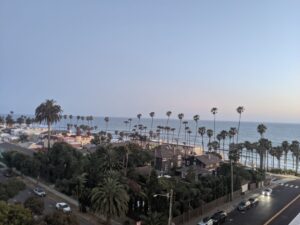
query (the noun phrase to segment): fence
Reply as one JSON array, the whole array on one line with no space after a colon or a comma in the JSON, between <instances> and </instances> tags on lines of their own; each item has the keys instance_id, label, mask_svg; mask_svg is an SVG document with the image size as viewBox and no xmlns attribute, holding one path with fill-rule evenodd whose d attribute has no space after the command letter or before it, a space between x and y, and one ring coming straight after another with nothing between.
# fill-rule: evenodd
<instances>
[{"instance_id":1,"label":"fence","mask_svg":"<svg viewBox=\"0 0 300 225\"><path fill-rule=\"evenodd\" d=\"M183 224L186 222L187 222L193 218L196 217L204 215L212 210L217 207L225 203L227 203L230 201L230 197L231 196L227 195L210 202L202 204L201 206L197 208L184 213L178 216L173 218L173 222L177 225ZM241 196L241 190L239 190L233 193L233 200Z\"/></svg>"}]
</instances>

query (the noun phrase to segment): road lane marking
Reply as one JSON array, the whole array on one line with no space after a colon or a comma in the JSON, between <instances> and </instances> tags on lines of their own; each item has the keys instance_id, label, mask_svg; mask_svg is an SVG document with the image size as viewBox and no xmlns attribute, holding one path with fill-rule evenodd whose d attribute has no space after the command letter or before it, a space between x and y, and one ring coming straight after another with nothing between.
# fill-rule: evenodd
<instances>
[{"instance_id":1,"label":"road lane marking","mask_svg":"<svg viewBox=\"0 0 300 225\"><path fill-rule=\"evenodd\" d=\"M295 185L290 185L291 188L295 187L293 186Z\"/></svg>"},{"instance_id":2,"label":"road lane marking","mask_svg":"<svg viewBox=\"0 0 300 225\"><path fill-rule=\"evenodd\" d=\"M288 184L284 185L287 187L290 185Z\"/></svg>"},{"instance_id":3,"label":"road lane marking","mask_svg":"<svg viewBox=\"0 0 300 225\"><path fill-rule=\"evenodd\" d=\"M291 205L300 198L300 194L290 202L279 211L265 223L264 224L264 225L268 225L269 224L284 211Z\"/></svg>"},{"instance_id":4,"label":"road lane marking","mask_svg":"<svg viewBox=\"0 0 300 225\"><path fill-rule=\"evenodd\" d=\"M299 188L299 186L295 186L295 188Z\"/></svg>"}]
</instances>

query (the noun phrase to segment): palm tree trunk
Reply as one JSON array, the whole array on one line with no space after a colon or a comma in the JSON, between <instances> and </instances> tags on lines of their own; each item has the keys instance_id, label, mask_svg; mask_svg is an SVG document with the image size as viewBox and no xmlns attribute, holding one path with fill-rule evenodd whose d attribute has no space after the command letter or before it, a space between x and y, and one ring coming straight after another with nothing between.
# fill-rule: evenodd
<instances>
[{"instance_id":1,"label":"palm tree trunk","mask_svg":"<svg viewBox=\"0 0 300 225\"><path fill-rule=\"evenodd\" d=\"M198 122L197 120L196 125L195 135L194 142L194 147L195 149L197 135L198 131L197 133L198 126Z\"/></svg>"},{"instance_id":2,"label":"palm tree trunk","mask_svg":"<svg viewBox=\"0 0 300 225\"><path fill-rule=\"evenodd\" d=\"M47 122L48 128L48 153L50 150L50 130L51 126L50 128L50 122Z\"/></svg>"},{"instance_id":3,"label":"palm tree trunk","mask_svg":"<svg viewBox=\"0 0 300 225\"><path fill-rule=\"evenodd\" d=\"M235 143L238 143L239 139L239 135L240 125L241 117L241 113L239 116L238 128L237 131L237 142Z\"/></svg>"},{"instance_id":4,"label":"palm tree trunk","mask_svg":"<svg viewBox=\"0 0 300 225\"><path fill-rule=\"evenodd\" d=\"M180 124L178 134L177 146L179 142L179 140L181 129L181 121L180 119Z\"/></svg>"}]
</instances>

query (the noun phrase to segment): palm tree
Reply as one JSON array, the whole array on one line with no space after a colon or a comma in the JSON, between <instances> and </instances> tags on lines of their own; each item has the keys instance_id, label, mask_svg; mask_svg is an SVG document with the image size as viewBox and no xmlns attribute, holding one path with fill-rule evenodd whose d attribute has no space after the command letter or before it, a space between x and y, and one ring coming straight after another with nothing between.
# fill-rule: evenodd
<instances>
[{"instance_id":1,"label":"palm tree","mask_svg":"<svg viewBox=\"0 0 300 225\"><path fill-rule=\"evenodd\" d=\"M283 150L282 146L277 146L279 147L275 148L275 156L277 159L278 165L278 169L281 169L281 163L280 165L281 158L283 154Z\"/></svg>"},{"instance_id":2,"label":"palm tree","mask_svg":"<svg viewBox=\"0 0 300 225\"><path fill-rule=\"evenodd\" d=\"M223 157L225 160L225 142L227 135L228 137L228 132L226 130L222 130L221 133L220 132L223 142Z\"/></svg>"},{"instance_id":3,"label":"palm tree","mask_svg":"<svg viewBox=\"0 0 300 225\"><path fill-rule=\"evenodd\" d=\"M202 147L202 151L206 150L204 148L204 136L206 132L206 128L204 127L199 127L198 130L199 136L200 134L202 141L201 139Z\"/></svg>"},{"instance_id":4,"label":"palm tree","mask_svg":"<svg viewBox=\"0 0 300 225\"><path fill-rule=\"evenodd\" d=\"M180 123L179 126L178 134L177 143L178 144L180 136L181 129L182 121L184 117L184 115L185 114L182 113L178 114L178 118Z\"/></svg>"},{"instance_id":5,"label":"palm tree","mask_svg":"<svg viewBox=\"0 0 300 225\"><path fill-rule=\"evenodd\" d=\"M140 122L142 115L140 112L138 115L137 113L138 122L140 125Z\"/></svg>"},{"instance_id":6,"label":"palm tree","mask_svg":"<svg viewBox=\"0 0 300 225\"><path fill-rule=\"evenodd\" d=\"M293 155L295 156L296 162L295 175L299 174L298 173L299 160L300 150L300 146L298 141L292 141L292 143L290 147L290 149Z\"/></svg>"},{"instance_id":7,"label":"palm tree","mask_svg":"<svg viewBox=\"0 0 300 225\"><path fill-rule=\"evenodd\" d=\"M257 128L257 132L260 134L261 138L264 138L264 133L266 132L267 128L264 124L259 124Z\"/></svg>"},{"instance_id":8,"label":"palm tree","mask_svg":"<svg viewBox=\"0 0 300 225\"><path fill-rule=\"evenodd\" d=\"M155 112L150 112L149 114L151 118L151 130L152 132L153 124L153 119L155 115Z\"/></svg>"},{"instance_id":9,"label":"palm tree","mask_svg":"<svg viewBox=\"0 0 300 225\"><path fill-rule=\"evenodd\" d=\"M79 119L80 121L81 116L77 115L79 116L76 116L77 122L77 126L78 124Z\"/></svg>"},{"instance_id":10,"label":"palm tree","mask_svg":"<svg viewBox=\"0 0 300 225\"><path fill-rule=\"evenodd\" d=\"M216 137L215 133L216 129L215 131L216 126L215 125L216 119L216 115L218 111L219 110L215 107L214 106L211 110L212 115L213 113L214 121L214 131L213 129L214 133L213 131L214 135L214 141Z\"/></svg>"},{"instance_id":11,"label":"palm tree","mask_svg":"<svg viewBox=\"0 0 300 225\"><path fill-rule=\"evenodd\" d=\"M239 119L237 133L237 142L235 143L238 143L239 139L238 141L239 136L240 126L241 118L242 114L244 111L245 110L243 106L240 106L236 109L239 115Z\"/></svg>"},{"instance_id":12,"label":"palm tree","mask_svg":"<svg viewBox=\"0 0 300 225\"><path fill-rule=\"evenodd\" d=\"M69 118L71 124L72 122L73 115L69 115Z\"/></svg>"},{"instance_id":13,"label":"palm tree","mask_svg":"<svg viewBox=\"0 0 300 225\"><path fill-rule=\"evenodd\" d=\"M43 121L47 123L48 129L48 152L50 149L50 135L51 125L54 123L59 121L60 119L60 115L62 112L61 106L57 105L55 101L53 100L46 100L46 101L42 103L36 108L35 113L35 117L37 122L42 123Z\"/></svg>"},{"instance_id":14,"label":"palm tree","mask_svg":"<svg viewBox=\"0 0 300 225\"><path fill-rule=\"evenodd\" d=\"M173 144L175 132L176 129L174 128L169 129L172 131L172 141L171 141Z\"/></svg>"},{"instance_id":15,"label":"palm tree","mask_svg":"<svg viewBox=\"0 0 300 225\"><path fill-rule=\"evenodd\" d=\"M290 149L290 147L288 141L283 141L281 145L282 148L284 153L284 170L287 170L287 156Z\"/></svg>"},{"instance_id":16,"label":"palm tree","mask_svg":"<svg viewBox=\"0 0 300 225\"><path fill-rule=\"evenodd\" d=\"M187 127L188 121L183 121L182 123L184 124L184 128L185 134L184 132L185 136L185 140L184 138L185 142L187 142L186 138L187 139L186 135L187 133L186 134L187 130Z\"/></svg>"},{"instance_id":17,"label":"palm tree","mask_svg":"<svg viewBox=\"0 0 300 225\"><path fill-rule=\"evenodd\" d=\"M235 127L231 127L228 133L229 135L230 141L232 138L232 143L234 143L234 138L237 133L237 129Z\"/></svg>"},{"instance_id":18,"label":"palm tree","mask_svg":"<svg viewBox=\"0 0 300 225\"><path fill-rule=\"evenodd\" d=\"M108 129L109 117L105 117L104 120L106 124L106 133Z\"/></svg>"},{"instance_id":19,"label":"palm tree","mask_svg":"<svg viewBox=\"0 0 300 225\"><path fill-rule=\"evenodd\" d=\"M116 178L108 177L98 186L93 189L91 195L91 200L94 210L100 214L106 216L106 225L111 225L111 218L123 216L127 212L128 208L129 197L124 187Z\"/></svg>"},{"instance_id":20,"label":"palm tree","mask_svg":"<svg viewBox=\"0 0 300 225\"><path fill-rule=\"evenodd\" d=\"M168 126L169 119L172 113L171 111L167 111L166 114L168 118L167 121L166 126Z\"/></svg>"},{"instance_id":21,"label":"palm tree","mask_svg":"<svg viewBox=\"0 0 300 225\"><path fill-rule=\"evenodd\" d=\"M199 115L194 115L193 120L194 120L196 124L195 131L194 146L194 148L196 144L196 140L198 131L198 122L200 118Z\"/></svg>"},{"instance_id":22,"label":"palm tree","mask_svg":"<svg viewBox=\"0 0 300 225\"><path fill-rule=\"evenodd\" d=\"M209 129L206 131L209 141L208 146L210 150L211 147L211 137L212 137L214 133L213 134L213 130Z\"/></svg>"}]
</instances>

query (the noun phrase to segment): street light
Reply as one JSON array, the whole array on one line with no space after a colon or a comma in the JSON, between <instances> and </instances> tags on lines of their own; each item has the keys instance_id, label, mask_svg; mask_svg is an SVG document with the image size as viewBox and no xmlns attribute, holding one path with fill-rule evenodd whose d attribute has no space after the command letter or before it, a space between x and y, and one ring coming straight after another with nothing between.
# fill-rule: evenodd
<instances>
[{"instance_id":1,"label":"street light","mask_svg":"<svg viewBox=\"0 0 300 225\"><path fill-rule=\"evenodd\" d=\"M173 189L171 189L169 193L165 194L154 194L153 197L155 198L159 196L165 197L169 198L170 202L169 200L169 212L168 225L172 225L172 213L173 197Z\"/></svg>"}]
</instances>

